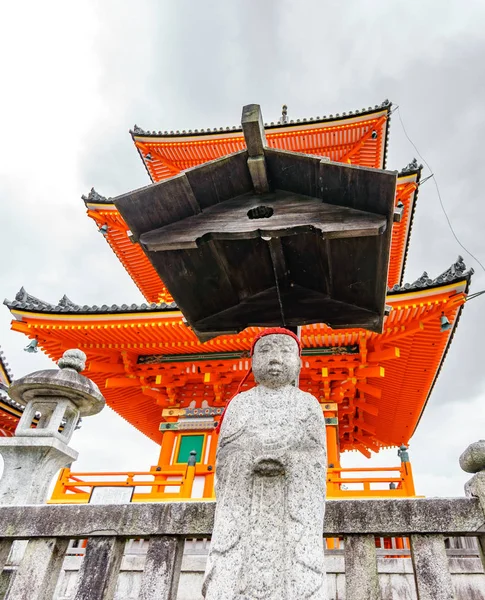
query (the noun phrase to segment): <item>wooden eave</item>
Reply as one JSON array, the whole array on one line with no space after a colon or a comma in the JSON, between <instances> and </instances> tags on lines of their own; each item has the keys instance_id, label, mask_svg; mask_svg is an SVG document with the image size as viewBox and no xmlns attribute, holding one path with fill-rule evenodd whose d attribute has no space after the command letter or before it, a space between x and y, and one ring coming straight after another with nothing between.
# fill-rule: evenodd
<instances>
[{"instance_id":1,"label":"wooden eave","mask_svg":"<svg viewBox=\"0 0 485 600\"><path fill-rule=\"evenodd\" d=\"M153 303L164 302L171 303L173 299L156 272L153 266L139 245L131 241L128 234L129 228L111 201L99 203L86 201L87 214L95 223L98 229L105 225L108 229L105 235L106 240L136 285L147 301ZM403 173L398 176L396 194L396 205L400 200L404 205L402 221L393 223L390 257L387 286L391 287L402 282L413 217L416 204L420 170L409 173Z\"/></svg>"},{"instance_id":2,"label":"wooden eave","mask_svg":"<svg viewBox=\"0 0 485 600\"><path fill-rule=\"evenodd\" d=\"M38 340L39 347L54 360L58 360L65 350L72 347L80 347L88 356L88 375L99 385L110 407L155 442L160 443L161 435L158 429L162 409L172 406L187 406L195 399L199 404L205 399L210 405L222 406L234 393L249 364L246 353L259 328L250 328L237 335L219 337L202 345L183 321L179 311L154 311L148 308L134 312L94 314L77 310L58 312L10 308L14 319L12 328ZM408 443L415 430L448 350L468 290L469 274L442 283L389 293L385 302L391 307L382 335L358 329L333 330L320 323L302 327L302 339L304 350L301 388L323 399L325 392L321 368L378 368L385 375L358 380L362 388L350 400L369 407L370 412L354 413L352 422L373 432L365 434L371 449ZM347 434L341 437L341 450L360 449L360 445ZM451 330L440 332L440 317L443 312L452 324ZM339 354L341 348L359 347L358 354ZM339 423L348 418L341 409L339 403ZM336 354L325 355L321 348L335 349ZM393 355L397 347L399 356Z\"/></svg>"},{"instance_id":3,"label":"wooden eave","mask_svg":"<svg viewBox=\"0 0 485 600\"><path fill-rule=\"evenodd\" d=\"M119 196L114 201L131 230L198 336L205 340L224 333L234 333L250 326L299 325L323 321L336 328L361 326L379 332L382 326L397 173L323 160L319 157L267 148L258 105L249 105L243 109L243 123L248 149L207 163L168 180ZM261 209L270 212L264 218L254 217L252 213ZM302 257L312 257L313 269L309 270Z\"/></svg>"}]
</instances>

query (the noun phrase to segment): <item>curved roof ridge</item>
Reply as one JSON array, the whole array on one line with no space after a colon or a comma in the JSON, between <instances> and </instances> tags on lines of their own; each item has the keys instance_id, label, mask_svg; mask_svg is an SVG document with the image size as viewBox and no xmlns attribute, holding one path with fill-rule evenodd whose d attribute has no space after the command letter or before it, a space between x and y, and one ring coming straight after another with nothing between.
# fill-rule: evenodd
<instances>
[{"instance_id":1,"label":"curved roof ridge","mask_svg":"<svg viewBox=\"0 0 485 600\"><path fill-rule=\"evenodd\" d=\"M427 272L425 270L422 275L412 283L396 284L392 288L388 288L388 293L404 292L434 287L448 283L453 283L461 279L466 279L469 283L474 272L474 268L467 269L467 268L462 256L459 255L454 263L446 270L434 278L430 278Z\"/></svg>"},{"instance_id":2,"label":"curved roof ridge","mask_svg":"<svg viewBox=\"0 0 485 600\"><path fill-rule=\"evenodd\" d=\"M418 160L414 157L409 163L398 172L398 177L400 176L407 175L415 173L422 171L423 167L423 164L418 164Z\"/></svg>"},{"instance_id":3,"label":"curved roof ridge","mask_svg":"<svg viewBox=\"0 0 485 600\"><path fill-rule=\"evenodd\" d=\"M94 305L83 305L77 304L71 300L65 295L55 304L50 303L39 299L27 293L23 286L12 301L5 298L4 303L9 309L26 310L48 313L95 313L99 314L116 313L167 311L177 310L178 308L175 302L169 303L147 303L137 304L133 303L130 305L124 304L120 305L114 304L110 306L104 304L100 306Z\"/></svg>"},{"instance_id":4,"label":"curved roof ridge","mask_svg":"<svg viewBox=\"0 0 485 600\"><path fill-rule=\"evenodd\" d=\"M109 204L113 203L111 198L106 197L100 194L96 191L93 186L87 195L82 194L81 199L86 203Z\"/></svg>"},{"instance_id":5,"label":"curved roof ridge","mask_svg":"<svg viewBox=\"0 0 485 600\"><path fill-rule=\"evenodd\" d=\"M265 128L280 127L289 127L301 124L316 124L329 121L336 121L353 117L366 115L387 108L389 111L393 103L386 99L380 104L371 107L354 110L346 112L314 117L294 119L289 119L284 122L280 119L276 122L264 122ZM177 130L157 130L146 130L136 124L128 131L132 136L157 137L189 136L198 135L242 131L241 125L201 129Z\"/></svg>"}]
</instances>

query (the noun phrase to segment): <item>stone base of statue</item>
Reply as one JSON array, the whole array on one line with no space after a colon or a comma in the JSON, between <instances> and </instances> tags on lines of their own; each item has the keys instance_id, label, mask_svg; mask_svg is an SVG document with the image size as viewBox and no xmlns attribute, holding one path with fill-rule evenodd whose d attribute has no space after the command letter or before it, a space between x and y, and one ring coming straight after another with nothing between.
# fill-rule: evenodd
<instances>
[{"instance_id":1,"label":"stone base of statue","mask_svg":"<svg viewBox=\"0 0 485 600\"><path fill-rule=\"evenodd\" d=\"M203 590L205 600L294 600L298 599L327 600L323 547L323 527L326 473L325 426L322 411L316 398L298 389L294 383L298 375L300 362L297 343L288 335L272 334L259 339L254 349L253 370L258 386L235 397L227 408L220 435L217 456L216 517Z\"/></svg>"}]
</instances>

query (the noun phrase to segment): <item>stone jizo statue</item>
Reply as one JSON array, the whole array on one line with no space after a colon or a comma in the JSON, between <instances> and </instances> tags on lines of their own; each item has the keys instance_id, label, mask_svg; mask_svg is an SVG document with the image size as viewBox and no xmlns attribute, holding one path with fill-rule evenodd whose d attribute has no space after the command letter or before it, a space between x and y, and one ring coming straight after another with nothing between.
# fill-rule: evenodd
<instances>
[{"instance_id":1,"label":"stone jizo statue","mask_svg":"<svg viewBox=\"0 0 485 600\"><path fill-rule=\"evenodd\" d=\"M216 492L217 504L213 534L203 588L205 600L327 600L327 592L323 551L323 523L325 503L326 467L325 425L322 410L316 398L300 390L297 385L301 364L299 339L289 331L277 328L265 331L257 337L252 349L252 369L257 386L248 391L238 393L228 405L221 425L216 467Z\"/></svg>"}]
</instances>

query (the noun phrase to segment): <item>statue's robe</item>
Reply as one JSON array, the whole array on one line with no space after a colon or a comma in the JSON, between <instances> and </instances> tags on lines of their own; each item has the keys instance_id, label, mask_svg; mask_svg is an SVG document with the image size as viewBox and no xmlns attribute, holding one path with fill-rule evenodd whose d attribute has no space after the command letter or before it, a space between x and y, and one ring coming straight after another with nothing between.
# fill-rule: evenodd
<instances>
[{"instance_id":1,"label":"statue's robe","mask_svg":"<svg viewBox=\"0 0 485 600\"><path fill-rule=\"evenodd\" d=\"M214 529L203 588L205 600L326 600L327 594L323 550L323 523L325 503L326 473L325 423L321 407L315 397L292 386L272 390L259 386L236 396L230 403L221 428L216 465L216 492L217 504Z\"/></svg>"}]
</instances>

